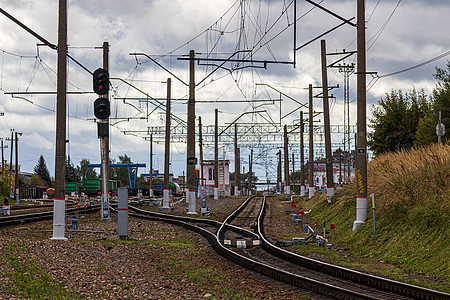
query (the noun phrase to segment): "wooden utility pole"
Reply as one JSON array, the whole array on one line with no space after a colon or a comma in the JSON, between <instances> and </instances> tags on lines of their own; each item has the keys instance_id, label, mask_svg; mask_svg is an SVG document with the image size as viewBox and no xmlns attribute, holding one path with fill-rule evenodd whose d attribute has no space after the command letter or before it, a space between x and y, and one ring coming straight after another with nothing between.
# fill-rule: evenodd
<instances>
[{"instance_id":1,"label":"wooden utility pole","mask_svg":"<svg viewBox=\"0 0 450 300\"><path fill-rule=\"evenodd\" d=\"M105 221L110 221L109 202L109 118L102 120L98 122L106 124L105 127L108 133L104 136L100 138L101 146L101 156L102 178L102 199L102 213L101 218ZM107 72L109 68L109 46L108 42L103 42L103 70L104 68ZM101 97L109 99L109 93L106 94Z\"/></svg>"},{"instance_id":2,"label":"wooden utility pole","mask_svg":"<svg viewBox=\"0 0 450 300\"><path fill-rule=\"evenodd\" d=\"M309 159L308 163L309 169L309 196L307 197L312 198L314 195L315 190L314 177L314 165L313 132L313 91L312 84L310 84L309 87Z\"/></svg>"},{"instance_id":3,"label":"wooden utility pole","mask_svg":"<svg viewBox=\"0 0 450 300\"><path fill-rule=\"evenodd\" d=\"M300 114L300 161L301 165L300 174L300 196L304 196L306 194L305 181L304 159L304 126L303 111L301 111Z\"/></svg>"},{"instance_id":4,"label":"wooden utility pole","mask_svg":"<svg viewBox=\"0 0 450 300\"><path fill-rule=\"evenodd\" d=\"M366 125L366 68L365 23L365 0L358 0L357 3L357 137L356 168L355 178L357 187L356 212L356 220L353 224L353 231L366 221L368 205L367 200L367 150Z\"/></svg>"},{"instance_id":5,"label":"wooden utility pole","mask_svg":"<svg viewBox=\"0 0 450 300\"><path fill-rule=\"evenodd\" d=\"M284 190L285 194L290 194L290 190L289 167L289 160L288 145L287 126L288 125L284 125L284 170L285 186Z\"/></svg>"},{"instance_id":6,"label":"wooden utility pole","mask_svg":"<svg viewBox=\"0 0 450 300\"><path fill-rule=\"evenodd\" d=\"M218 148L218 109L215 109L215 123L214 142L214 146L215 144L214 151L214 156L215 160L214 169L214 198L216 201L219 197L219 193L218 189L219 185L219 162L218 155L219 157Z\"/></svg>"},{"instance_id":7,"label":"wooden utility pole","mask_svg":"<svg viewBox=\"0 0 450 300\"><path fill-rule=\"evenodd\" d=\"M196 209L196 199L195 190L196 186L195 169L196 162L195 151L195 64L194 57L195 59L195 54L194 50L190 50L189 57L189 64L190 68L189 77L189 92L187 124L187 187L188 191L186 197L188 204L188 214L197 214Z\"/></svg>"},{"instance_id":8,"label":"wooden utility pole","mask_svg":"<svg viewBox=\"0 0 450 300\"><path fill-rule=\"evenodd\" d=\"M327 74L326 51L326 45L325 40L321 40L321 51L322 73L322 86L323 102L324 120L325 142L326 166L327 190L327 199L330 204L331 202L331 198L334 194L333 170L332 159L331 143L330 124L329 101L328 96L328 83Z\"/></svg>"},{"instance_id":9,"label":"wooden utility pole","mask_svg":"<svg viewBox=\"0 0 450 300\"><path fill-rule=\"evenodd\" d=\"M167 78L167 89L166 112L165 145L165 153L164 176L163 200L163 208L169 208L169 204L170 200L169 196L170 190L170 179L169 175L170 155L170 132L171 122L170 118L171 112L171 78Z\"/></svg>"},{"instance_id":10,"label":"wooden utility pole","mask_svg":"<svg viewBox=\"0 0 450 300\"><path fill-rule=\"evenodd\" d=\"M57 100L56 123L56 137L55 160L55 188L53 212L53 234L52 239L57 240L68 240L64 237L65 225L65 165L66 143L66 103L67 65L66 61L67 49L67 0L59 0L58 29L57 70Z\"/></svg>"}]
</instances>

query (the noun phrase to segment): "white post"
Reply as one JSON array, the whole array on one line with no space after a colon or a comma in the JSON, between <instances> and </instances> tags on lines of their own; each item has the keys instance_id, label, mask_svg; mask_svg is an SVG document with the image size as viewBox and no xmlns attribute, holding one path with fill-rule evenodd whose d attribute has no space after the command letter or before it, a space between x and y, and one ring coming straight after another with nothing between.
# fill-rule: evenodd
<instances>
[{"instance_id":1,"label":"white post","mask_svg":"<svg viewBox=\"0 0 450 300\"><path fill-rule=\"evenodd\" d=\"M314 196L315 188L314 186L309 186L309 199L310 199Z\"/></svg>"},{"instance_id":2,"label":"white post","mask_svg":"<svg viewBox=\"0 0 450 300\"><path fill-rule=\"evenodd\" d=\"M186 214L197 214L196 209L196 204L195 189L194 191L190 191L187 193L188 199L188 213Z\"/></svg>"},{"instance_id":3,"label":"white post","mask_svg":"<svg viewBox=\"0 0 450 300\"><path fill-rule=\"evenodd\" d=\"M169 208L169 204L170 200L169 195L170 190L168 189L164 189L163 192L163 208L167 208L167 209Z\"/></svg>"},{"instance_id":4,"label":"white post","mask_svg":"<svg viewBox=\"0 0 450 300\"><path fill-rule=\"evenodd\" d=\"M54 210L53 219L53 235L52 240L62 240L66 241L68 239L64 237L65 229L65 199L54 198L54 207L53 212Z\"/></svg>"}]
</instances>

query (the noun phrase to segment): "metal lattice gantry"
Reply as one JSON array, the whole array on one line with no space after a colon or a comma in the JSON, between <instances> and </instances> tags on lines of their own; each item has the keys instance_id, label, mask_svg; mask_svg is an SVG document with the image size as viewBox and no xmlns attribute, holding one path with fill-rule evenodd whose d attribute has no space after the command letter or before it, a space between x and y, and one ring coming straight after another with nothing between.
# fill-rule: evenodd
<instances>
[{"instance_id":1,"label":"metal lattice gantry","mask_svg":"<svg viewBox=\"0 0 450 300\"><path fill-rule=\"evenodd\" d=\"M237 124L237 135L239 143L281 143L283 140L283 131L282 126L277 124L249 123ZM165 133L165 126L151 126L144 130L133 130L121 131L125 134L131 134L141 136L145 138L151 134L155 143L164 143ZM235 126L219 126L219 143L234 143ZM171 128L171 143L186 143L187 135L187 129L183 126L175 126ZM204 145L214 145L214 125L207 126L202 126L202 136ZM290 142L300 142L299 124L287 125L288 134ZM335 134L337 133L341 134L346 133L348 129L352 134L356 132L356 125L331 125L331 133ZM324 142L324 129L323 125L314 125L313 129L315 142ZM309 133L309 126L305 124L305 133ZM196 128L196 135L198 138L198 128Z\"/></svg>"}]
</instances>

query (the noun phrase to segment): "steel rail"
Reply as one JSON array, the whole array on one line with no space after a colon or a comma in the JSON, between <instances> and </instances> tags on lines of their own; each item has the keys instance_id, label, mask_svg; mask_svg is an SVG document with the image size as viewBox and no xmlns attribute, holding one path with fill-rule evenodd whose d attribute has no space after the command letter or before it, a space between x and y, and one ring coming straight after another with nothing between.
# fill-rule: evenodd
<instances>
[{"instance_id":1,"label":"steel rail","mask_svg":"<svg viewBox=\"0 0 450 300\"><path fill-rule=\"evenodd\" d=\"M21 215L16 215L10 216L0 217L0 227L4 227L17 225L44 220L53 219L53 211L49 212L43 212ZM87 212L93 212L100 209L100 205L95 205L93 206L88 206L86 209ZM75 207L66 209L66 213L75 212L80 210Z\"/></svg>"},{"instance_id":2,"label":"steel rail","mask_svg":"<svg viewBox=\"0 0 450 300\"><path fill-rule=\"evenodd\" d=\"M363 295L354 291L339 287L326 283L322 282L296 274L291 273L241 255L229 249L222 244L219 234L215 234L205 229L191 223L193 220L197 221L202 219L188 218L184 221L180 219L185 217L172 218L175 217L164 214L153 215L145 215L133 213L129 213L129 215L138 218L165 222L182 227L195 232L205 237L216 252L226 258L246 268L267 276L279 281L320 294L342 299L379 299L367 295ZM240 206L237 210L242 210L249 202L250 198ZM220 226L223 228L230 225L225 223ZM233 216L226 218L229 220L233 219ZM238 214L232 213L234 217Z\"/></svg>"},{"instance_id":3,"label":"steel rail","mask_svg":"<svg viewBox=\"0 0 450 300\"><path fill-rule=\"evenodd\" d=\"M264 219L265 211L266 197L264 197L263 204L260 211L257 222L257 233L260 237L262 242L262 247L268 252L278 257L289 261L298 265L340 278L383 290L386 291L397 293L403 296L411 297L415 299L450 299L450 294L445 293L417 286L368 274L338 266L323 262L299 255L276 246L270 242L264 234L263 219Z\"/></svg>"}]
</instances>

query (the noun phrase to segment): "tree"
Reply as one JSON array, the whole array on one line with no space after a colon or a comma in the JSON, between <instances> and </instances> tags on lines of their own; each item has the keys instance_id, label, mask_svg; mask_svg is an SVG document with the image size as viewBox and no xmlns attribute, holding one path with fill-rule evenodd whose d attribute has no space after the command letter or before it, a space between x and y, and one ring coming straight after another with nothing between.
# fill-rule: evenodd
<instances>
[{"instance_id":1,"label":"tree","mask_svg":"<svg viewBox=\"0 0 450 300\"><path fill-rule=\"evenodd\" d=\"M46 186L47 184L43 179L38 176L40 175L34 174L31 175L30 183L31 185L42 186Z\"/></svg>"},{"instance_id":2,"label":"tree","mask_svg":"<svg viewBox=\"0 0 450 300\"><path fill-rule=\"evenodd\" d=\"M116 180L120 181L120 186L130 186L129 179L128 169L126 168L122 168L114 169L110 168L110 180ZM122 156L118 155L120 165L121 164L132 164L131 158L125 154Z\"/></svg>"},{"instance_id":3,"label":"tree","mask_svg":"<svg viewBox=\"0 0 450 300\"><path fill-rule=\"evenodd\" d=\"M423 90L418 92L414 89L405 93L400 90L396 91L392 90L390 94L386 94L386 98L379 101L377 106L373 106L373 117L369 126L374 130L368 134L368 147L377 154L396 151L400 149L408 149L412 147L414 142L420 119L424 117L430 110L430 104Z\"/></svg>"},{"instance_id":4,"label":"tree","mask_svg":"<svg viewBox=\"0 0 450 300\"><path fill-rule=\"evenodd\" d=\"M438 124L439 110L440 108L442 117L441 121L444 125L447 133L450 128L450 63L448 60L446 69L443 69L436 67L436 72L434 76L438 81L436 88L433 89L432 98L432 108L430 112L420 120L417 132L417 136L414 145L417 146L422 146L431 144L437 142L436 125ZM442 142L445 143L448 139L448 133L442 137Z\"/></svg>"},{"instance_id":5,"label":"tree","mask_svg":"<svg viewBox=\"0 0 450 300\"><path fill-rule=\"evenodd\" d=\"M70 154L66 159L66 163L65 182L76 182L80 184L81 184L81 177L78 173L77 170L72 163L70 159Z\"/></svg>"},{"instance_id":6,"label":"tree","mask_svg":"<svg viewBox=\"0 0 450 300\"><path fill-rule=\"evenodd\" d=\"M1 176L0 177L0 195L2 201L5 198L9 198L12 187L12 177L11 177L4 174Z\"/></svg>"},{"instance_id":7,"label":"tree","mask_svg":"<svg viewBox=\"0 0 450 300\"><path fill-rule=\"evenodd\" d=\"M47 168L45 160L42 154L40 157L37 164L34 169L35 174L37 174L41 179L45 181L47 187L52 187L51 179L50 174Z\"/></svg>"},{"instance_id":8,"label":"tree","mask_svg":"<svg viewBox=\"0 0 450 300\"><path fill-rule=\"evenodd\" d=\"M77 167L77 171L78 173L81 177L81 179L90 178L96 178L98 177L96 172L94 168L88 168L88 166L90 163L90 161L88 159L84 158L80 161L80 165L78 166Z\"/></svg>"}]
</instances>

